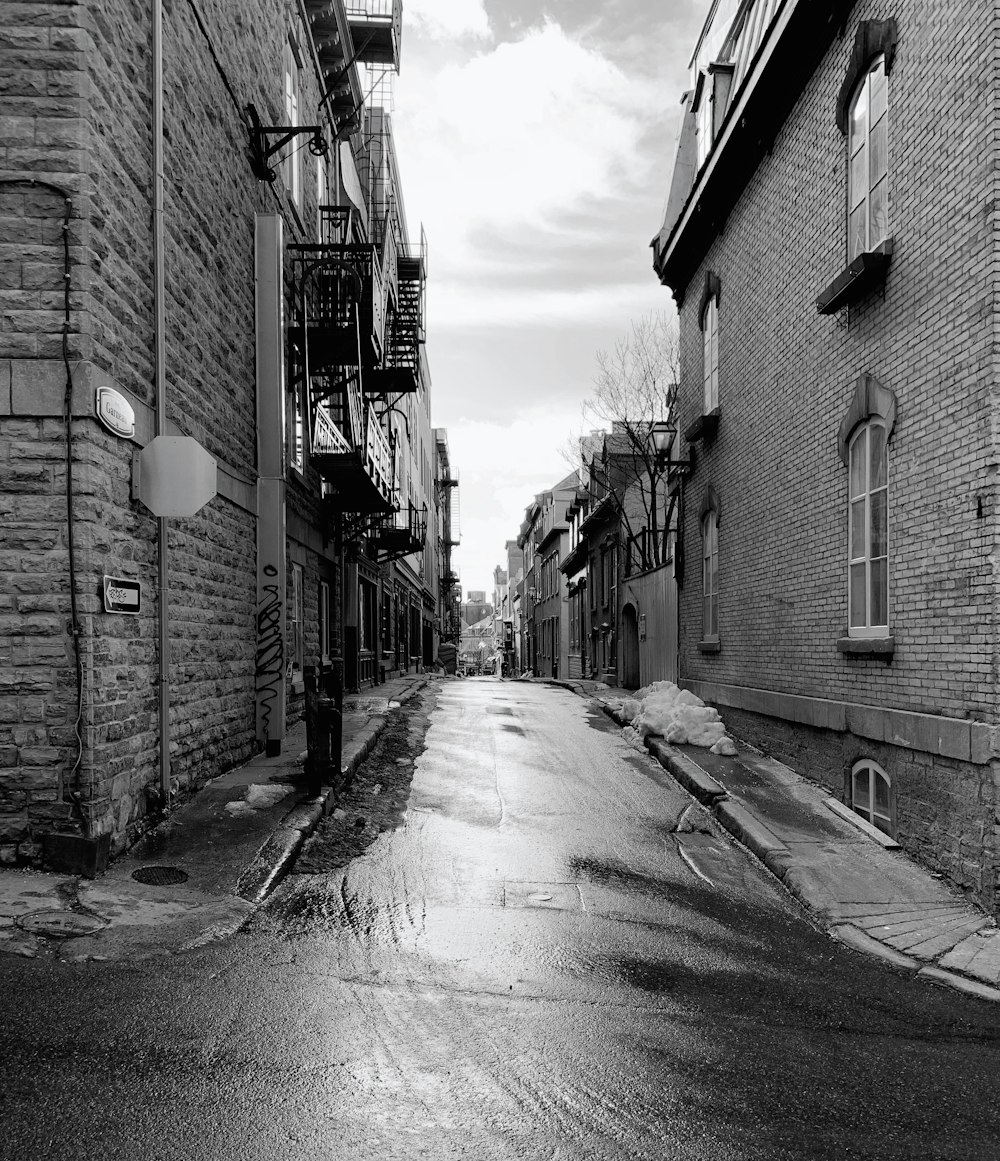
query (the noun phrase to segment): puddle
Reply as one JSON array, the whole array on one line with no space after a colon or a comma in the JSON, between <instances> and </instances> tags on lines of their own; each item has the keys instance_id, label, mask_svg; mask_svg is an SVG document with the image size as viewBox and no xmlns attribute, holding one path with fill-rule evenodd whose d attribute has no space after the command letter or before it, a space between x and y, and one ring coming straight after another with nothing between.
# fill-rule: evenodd
<instances>
[{"instance_id":1,"label":"puddle","mask_svg":"<svg viewBox=\"0 0 1000 1161\"><path fill-rule=\"evenodd\" d=\"M57 938L69 938L92 934L106 926L108 921L95 916L63 911L52 910L31 913L18 918L17 925L22 929L33 934Z\"/></svg>"}]
</instances>

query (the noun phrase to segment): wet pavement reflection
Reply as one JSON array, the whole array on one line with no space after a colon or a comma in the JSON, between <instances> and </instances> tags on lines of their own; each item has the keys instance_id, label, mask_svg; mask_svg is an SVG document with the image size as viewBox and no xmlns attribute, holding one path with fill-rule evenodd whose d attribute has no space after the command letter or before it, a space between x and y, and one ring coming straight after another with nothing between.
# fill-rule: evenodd
<instances>
[{"instance_id":1,"label":"wet pavement reflection","mask_svg":"<svg viewBox=\"0 0 1000 1161\"><path fill-rule=\"evenodd\" d=\"M445 1105L480 1126L486 1156L890 1157L892 1130L918 1102L894 1103L892 1084L865 1091L903 1043L927 1038L939 998L832 944L760 865L731 842L654 761L630 749L604 715L563 689L485 680L449 684L442 692L415 770L405 828L381 837L365 856L337 874L290 883L270 909L294 941L305 941L338 977L379 987L377 1020L392 1012L392 1058L419 1073L443 1050L458 1088ZM991 1111L984 1138L947 1129L948 1156L990 1156L998 1121ZM966 1071L984 1082L983 1068L997 1064L997 1018L992 1012ZM921 1099L966 1109L965 1097L923 1076ZM839 1113L828 1101L830 1086L843 1095L864 1092L863 1112ZM867 1134L878 1121L887 1151L868 1152ZM378 1104L385 1092L373 1079L366 1095ZM951 1017L930 1038L947 1040ZM881 1064L869 1058L873 1034ZM892 1027L888 1043L877 1027Z\"/></svg>"},{"instance_id":2,"label":"wet pavement reflection","mask_svg":"<svg viewBox=\"0 0 1000 1161\"><path fill-rule=\"evenodd\" d=\"M205 1161L292 1158L512 1161L618 1158L781 1161L803 1158L995 1159L999 1154L1000 1013L986 1003L900 975L829 940L769 874L723 832L655 762L631 749L605 716L564 688L486 679L442 682L434 695L401 826L380 834L362 855L341 868L291 875L252 922L230 940L153 964L0 962L0 985L12 1001L0 1028L0 1114L9 1155L177 1158Z\"/></svg>"}]
</instances>

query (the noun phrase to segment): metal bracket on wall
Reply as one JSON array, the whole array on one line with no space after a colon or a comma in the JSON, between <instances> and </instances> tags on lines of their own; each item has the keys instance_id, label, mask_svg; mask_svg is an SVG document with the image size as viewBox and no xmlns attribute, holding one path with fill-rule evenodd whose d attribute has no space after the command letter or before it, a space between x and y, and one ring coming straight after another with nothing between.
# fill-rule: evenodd
<instances>
[{"instance_id":1,"label":"metal bracket on wall","mask_svg":"<svg viewBox=\"0 0 1000 1161\"><path fill-rule=\"evenodd\" d=\"M245 116L250 133L251 167L257 179L272 182L276 180L277 172L270 164L270 159L296 137L308 134L310 138L308 144L309 152L316 156L327 156L329 147L323 134L322 126L262 126L256 108L251 102L245 106ZM270 140L275 135L280 135L275 141Z\"/></svg>"}]
</instances>

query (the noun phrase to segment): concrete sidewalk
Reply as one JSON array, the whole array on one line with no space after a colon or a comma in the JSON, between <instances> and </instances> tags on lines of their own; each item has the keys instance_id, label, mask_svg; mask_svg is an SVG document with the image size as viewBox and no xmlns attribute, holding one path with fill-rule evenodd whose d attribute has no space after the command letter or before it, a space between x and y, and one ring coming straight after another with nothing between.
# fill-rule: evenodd
<instances>
[{"instance_id":1,"label":"concrete sidewalk","mask_svg":"<svg viewBox=\"0 0 1000 1161\"><path fill-rule=\"evenodd\" d=\"M902 852L896 844L820 787L780 763L743 748L735 759L714 755L700 747L670 745L658 738L648 738L645 745L664 768L709 809L726 830L756 855L834 938L859 951L880 957L903 971L995 1001L1000 1001L1000 931L992 918ZM623 691L589 681L558 681L581 696L594 698L621 724L607 702L622 697Z\"/></svg>"},{"instance_id":2,"label":"concrete sidewalk","mask_svg":"<svg viewBox=\"0 0 1000 1161\"><path fill-rule=\"evenodd\" d=\"M209 782L96 879L29 871L0 871L0 951L28 957L51 956L70 962L91 959L140 958L192 948L235 932L288 871L304 842L335 803L334 787L324 786L318 795L307 793L302 780L306 738L304 721L289 729L278 757L259 756ZM361 764L386 724L388 710L408 700L432 678L423 674L395 679L358 695L344 697L342 769L349 775ZM136 881L136 872L153 882Z\"/></svg>"}]
</instances>

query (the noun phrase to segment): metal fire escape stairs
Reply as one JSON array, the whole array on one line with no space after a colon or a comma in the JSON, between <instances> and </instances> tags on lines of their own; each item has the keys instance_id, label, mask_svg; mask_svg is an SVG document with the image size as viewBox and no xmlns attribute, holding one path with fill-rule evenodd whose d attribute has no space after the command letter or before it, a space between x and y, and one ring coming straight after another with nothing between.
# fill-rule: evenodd
<instances>
[{"instance_id":1,"label":"metal fire escape stairs","mask_svg":"<svg viewBox=\"0 0 1000 1161\"><path fill-rule=\"evenodd\" d=\"M310 425L310 461L333 488L323 501L328 511L341 518L342 535L349 541L358 538L374 521L396 510L394 487L396 447L383 430L374 406L364 392L364 368L380 362L383 312L381 273L373 247L365 244L329 243L291 245L293 272L293 322L289 329L292 387L307 386Z\"/></svg>"}]
</instances>

